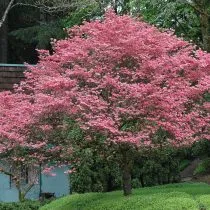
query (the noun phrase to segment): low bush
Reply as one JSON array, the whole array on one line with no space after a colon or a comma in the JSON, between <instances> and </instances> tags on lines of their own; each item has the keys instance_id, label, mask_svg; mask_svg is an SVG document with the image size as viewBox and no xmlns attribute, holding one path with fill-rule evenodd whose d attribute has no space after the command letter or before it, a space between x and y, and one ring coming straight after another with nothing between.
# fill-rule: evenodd
<instances>
[{"instance_id":1,"label":"low bush","mask_svg":"<svg viewBox=\"0 0 210 210\"><path fill-rule=\"evenodd\" d=\"M144 210L156 210L154 209L162 210L160 209L169 210L184 210L182 209L198 210L198 206L195 200L193 200L190 198L177 197L174 197L166 199L163 202L163 199L147 208Z\"/></svg>"},{"instance_id":2,"label":"low bush","mask_svg":"<svg viewBox=\"0 0 210 210\"><path fill-rule=\"evenodd\" d=\"M210 195L203 195L199 197L198 200L200 204L200 209L205 210L210 210Z\"/></svg>"},{"instance_id":3,"label":"low bush","mask_svg":"<svg viewBox=\"0 0 210 210\"><path fill-rule=\"evenodd\" d=\"M181 161L180 160L179 170L182 171L187 167L190 165L191 161L186 159L185 159Z\"/></svg>"},{"instance_id":4,"label":"low bush","mask_svg":"<svg viewBox=\"0 0 210 210\"><path fill-rule=\"evenodd\" d=\"M203 160L202 161L196 168L193 174L196 175L200 175L208 173L210 170L210 158L207 158Z\"/></svg>"},{"instance_id":5,"label":"low bush","mask_svg":"<svg viewBox=\"0 0 210 210\"><path fill-rule=\"evenodd\" d=\"M18 202L4 203L0 203L0 210L37 210L41 207L41 203L38 201L27 201L25 202Z\"/></svg>"}]
</instances>

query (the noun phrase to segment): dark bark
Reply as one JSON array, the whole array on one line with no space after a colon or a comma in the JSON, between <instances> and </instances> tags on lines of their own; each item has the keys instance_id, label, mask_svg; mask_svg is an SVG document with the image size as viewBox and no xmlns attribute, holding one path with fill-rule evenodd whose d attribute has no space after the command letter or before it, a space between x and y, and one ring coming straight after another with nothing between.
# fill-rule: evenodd
<instances>
[{"instance_id":1,"label":"dark bark","mask_svg":"<svg viewBox=\"0 0 210 210\"><path fill-rule=\"evenodd\" d=\"M160 175L161 174L157 174L157 178L159 186L160 185L162 185L162 179Z\"/></svg>"},{"instance_id":2,"label":"dark bark","mask_svg":"<svg viewBox=\"0 0 210 210\"><path fill-rule=\"evenodd\" d=\"M142 176L141 174L139 178L142 188L144 188L145 187L144 180L143 174Z\"/></svg>"},{"instance_id":3,"label":"dark bark","mask_svg":"<svg viewBox=\"0 0 210 210\"><path fill-rule=\"evenodd\" d=\"M133 161L134 151L131 146L125 143L126 144L121 144L120 149L122 156L122 160L121 164L122 170L122 176L123 190L123 194L126 196L131 194L132 193L131 178L131 172Z\"/></svg>"},{"instance_id":4,"label":"dark bark","mask_svg":"<svg viewBox=\"0 0 210 210\"><path fill-rule=\"evenodd\" d=\"M112 0L111 3L111 5L116 14L118 13L118 9L117 11L118 5L118 0Z\"/></svg>"},{"instance_id":5,"label":"dark bark","mask_svg":"<svg viewBox=\"0 0 210 210\"><path fill-rule=\"evenodd\" d=\"M25 198L25 194L23 193L21 189L21 185L20 181L16 181L16 187L18 191L18 194L19 202L24 202Z\"/></svg>"},{"instance_id":6,"label":"dark bark","mask_svg":"<svg viewBox=\"0 0 210 210\"><path fill-rule=\"evenodd\" d=\"M18 189L18 194L19 200L20 202L24 202L25 201L24 196L24 194L20 191L22 190Z\"/></svg>"},{"instance_id":7,"label":"dark bark","mask_svg":"<svg viewBox=\"0 0 210 210\"><path fill-rule=\"evenodd\" d=\"M131 171L130 164L126 161L123 165L122 177L123 185L123 192L125 196L130 195L132 193L131 180Z\"/></svg>"},{"instance_id":8,"label":"dark bark","mask_svg":"<svg viewBox=\"0 0 210 210\"><path fill-rule=\"evenodd\" d=\"M209 15L205 14L200 14L200 21L201 27L202 37L204 51L205 50L208 52L210 52L210 19Z\"/></svg>"},{"instance_id":9,"label":"dark bark","mask_svg":"<svg viewBox=\"0 0 210 210\"><path fill-rule=\"evenodd\" d=\"M107 184L106 191L109 191L107 192L113 191L114 187L113 186L113 181L112 183L113 177L112 178L111 174L108 175Z\"/></svg>"},{"instance_id":10,"label":"dark bark","mask_svg":"<svg viewBox=\"0 0 210 210\"><path fill-rule=\"evenodd\" d=\"M167 178L167 183L169 184L171 181L171 174L169 172Z\"/></svg>"},{"instance_id":11,"label":"dark bark","mask_svg":"<svg viewBox=\"0 0 210 210\"><path fill-rule=\"evenodd\" d=\"M209 0L194 0L193 3L189 3L195 11L199 14L200 18L200 23L202 38L203 49L207 51L208 52L210 52L210 14L209 10L210 8L210 4Z\"/></svg>"},{"instance_id":12,"label":"dark bark","mask_svg":"<svg viewBox=\"0 0 210 210\"><path fill-rule=\"evenodd\" d=\"M0 29L6 20L9 12L12 7L13 4L15 0L9 0L11 1L7 0L2 0L0 3L1 8L0 13L1 17L0 15Z\"/></svg>"}]
</instances>

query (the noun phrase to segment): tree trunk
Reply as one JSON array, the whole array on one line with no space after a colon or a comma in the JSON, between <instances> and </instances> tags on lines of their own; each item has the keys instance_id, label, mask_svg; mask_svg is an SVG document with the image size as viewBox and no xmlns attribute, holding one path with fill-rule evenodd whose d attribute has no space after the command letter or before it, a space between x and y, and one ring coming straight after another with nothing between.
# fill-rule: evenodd
<instances>
[{"instance_id":1,"label":"tree trunk","mask_svg":"<svg viewBox=\"0 0 210 210\"><path fill-rule=\"evenodd\" d=\"M0 29L0 63L7 63L7 56L8 42L7 27L7 21L5 21L5 22L1 28Z\"/></svg>"},{"instance_id":2,"label":"tree trunk","mask_svg":"<svg viewBox=\"0 0 210 210\"><path fill-rule=\"evenodd\" d=\"M207 50L205 51L210 52L210 29L209 16L202 14L200 16L201 29L202 35L203 46L204 50Z\"/></svg>"},{"instance_id":3,"label":"tree trunk","mask_svg":"<svg viewBox=\"0 0 210 210\"><path fill-rule=\"evenodd\" d=\"M25 197L23 193L22 194L21 190L18 190L19 200L20 202L24 202L25 200L25 198L23 197Z\"/></svg>"},{"instance_id":4,"label":"tree trunk","mask_svg":"<svg viewBox=\"0 0 210 210\"><path fill-rule=\"evenodd\" d=\"M25 195L21 190L20 183L19 181L16 183L16 187L18 191L18 194L19 202L24 202L25 200Z\"/></svg>"},{"instance_id":5,"label":"tree trunk","mask_svg":"<svg viewBox=\"0 0 210 210\"><path fill-rule=\"evenodd\" d=\"M126 196L131 194L132 193L131 178L132 159L133 153L132 155L132 150L130 146L126 144L122 144L121 147L122 161L121 165L122 169L122 176L123 190L123 194Z\"/></svg>"},{"instance_id":6,"label":"tree trunk","mask_svg":"<svg viewBox=\"0 0 210 210\"><path fill-rule=\"evenodd\" d=\"M162 179L159 173L158 172L157 177L158 185L162 185Z\"/></svg>"},{"instance_id":7,"label":"tree trunk","mask_svg":"<svg viewBox=\"0 0 210 210\"><path fill-rule=\"evenodd\" d=\"M121 158L120 163L121 164L122 176L123 192L125 196L129 195L132 193L131 176L132 169L134 158L137 153L137 149L134 145L127 143L122 143L120 144L119 145L119 153L121 154Z\"/></svg>"},{"instance_id":8,"label":"tree trunk","mask_svg":"<svg viewBox=\"0 0 210 210\"><path fill-rule=\"evenodd\" d=\"M203 46L204 50L207 50L205 51L210 52L210 30L209 17L205 15L201 15L200 18L201 26L201 30L203 42Z\"/></svg>"},{"instance_id":9,"label":"tree trunk","mask_svg":"<svg viewBox=\"0 0 210 210\"><path fill-rule=\"evenodd\" d=\"M123 192L125 196L130 195L132 193L131 180L131 171L130 164L126 161L123 165L122 177L123 185Z\"/></svg>"},{"instance_id":10,"label":"tree trunk","mask_svg":"<svg viewBox=\"0 0 210 210\"><path fill-rule=\"evenodd\" d=\"M143 175L139 175L141 176L139 177L142 188L144 188L145 187L144 183L144 179Z\"/></svg>"},{"instance_id":11,"label":"tree trunk","mask_svg":"<svg viewBox=\"0 0 210 210\"><path fill-rule=\"evenodd\" d=\"M116 14L118 13L117 7L118 9L118 3L117 5L118 1L119 0L112 0L111 3L112 6Z\"/></svg>"},{"instance_id":12,"label":"tree trunk","mask_svg":"<svg viewBox=\"0 0 210 210\"><path fill-rule=\"evenodd\" d=\"M200 0L199 2L195 1L195 9L196 9L198 13L199 11L200 19L201 33L202 35L203 49L207 51L208 52L210 52L210 16L209 9L210 5L208 1L204 0Z\"/></svg>"}]
</instances>

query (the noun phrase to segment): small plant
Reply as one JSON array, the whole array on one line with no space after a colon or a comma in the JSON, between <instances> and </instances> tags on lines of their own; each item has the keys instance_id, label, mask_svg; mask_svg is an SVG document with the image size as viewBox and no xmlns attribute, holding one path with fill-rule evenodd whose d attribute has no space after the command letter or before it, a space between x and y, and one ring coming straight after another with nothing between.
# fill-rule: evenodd
<instances>
[{"instance_id":1,"label":"small plant","mask_svg":"<svg viewBox=\"0 0 210 210\"><path fill-rule=\"evenodd\" d=\"M40 202L38 201L24 201L26 202L22 202L16 203L17 202L11 203L0 203L0 210L37 210L42 206Z\"/></svg>"},{"instance_id":2,"label":"small plant","mask_svg":"<svg viewBox=\"0 0 210 210\"><path fill-rule=\"evenodd\" d=\"M196 168L193 174L194 175L201 175L209 172L210 170L210 158L206 158L208 159L204 159Z\"/></svg>"}]
</instances>

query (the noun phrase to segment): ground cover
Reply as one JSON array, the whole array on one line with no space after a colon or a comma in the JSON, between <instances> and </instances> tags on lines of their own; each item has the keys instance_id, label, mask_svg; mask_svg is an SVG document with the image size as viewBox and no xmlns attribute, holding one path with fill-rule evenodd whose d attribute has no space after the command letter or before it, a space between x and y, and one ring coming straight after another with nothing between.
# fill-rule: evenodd
<instances>
[{"instance_id":1,"label":"ground cover","mask_svg":"<svg viewBox=\"0 0 210 210\"><path fill-rule=\"evenodd\" d=\"M54 201L49 204L42 207L41 210L185 210L206 210L210 209L210 186L206 184L202 183L183 183L179 184L171 184L162 186L142 188L133 190L133 194L130 196L123 196L121 191L117 191L108 193L94 193L78 194L70 195Z\"/></svg>"}]
</instances>

